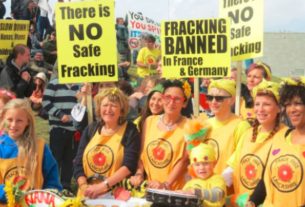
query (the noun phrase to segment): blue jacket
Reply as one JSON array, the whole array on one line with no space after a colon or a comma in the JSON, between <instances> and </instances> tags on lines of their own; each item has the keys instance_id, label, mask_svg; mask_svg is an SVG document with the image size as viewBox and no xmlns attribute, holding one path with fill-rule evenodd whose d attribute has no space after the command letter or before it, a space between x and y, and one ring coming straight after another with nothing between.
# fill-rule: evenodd
<instances>
[{"instance_id":1,"label":"blue jacket","mask_svg":"<svg viewBox=\"0 0 305 207\"><path fill-rule=\"evenodd\" d=\"M58 167L56 161L53 156L48 146L45 143L44 149L42 165L42 170L44 182L42 188L45 189L49 188L54 189L61 191L62 187L60 182L59 177ZM0 158L3 159L7 159L16 158L18 154L18 147L15 141L15 140L12 139L6 134L0 136ZM6 197L4 189L4 183L0 183L0 202L6 202Z\"/></svg>"}]
</instances>

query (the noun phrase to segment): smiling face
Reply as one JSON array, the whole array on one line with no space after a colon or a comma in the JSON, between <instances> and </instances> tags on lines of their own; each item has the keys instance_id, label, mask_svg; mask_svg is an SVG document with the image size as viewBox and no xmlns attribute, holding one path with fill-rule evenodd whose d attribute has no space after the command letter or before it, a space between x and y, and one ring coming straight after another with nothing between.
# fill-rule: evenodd
<instances>
[{"instance_id":1,"label":"smiling face","mask_svg":"<svg viewBox=\"0 0 305 207\"><path fill-rule=\"evenodd\" d=\"M164 92L162 99L163 106L164 108L164 112L168 114L180 114L181 111L184 106L185 108L186 104L184 94L181 88L177 87L168 87Z\"/></svg>"},{"instance_id":2,"label":"smiling face","mask_svg":"<svg viewBox=\"0 0 305 207\"><path fill-rule=\"evenodd\" d=\"M215 162L194 162L196 163L192 164L194 171L195 175L199 178L203 179L207 179L213 175L214 165L215 167Z\"/></svg>"},{"instance_id":3,"label":"smiling face","mask_svg":"<svg viewBox=\"0 0 305 207\"><path fill-rule=\"evenodd\" d=\"M152 114L155 115L159 114L163 112L162 95L162 93L155 91L157 92L154 92L149 101L149 108Z\"/></svg>"},{"instance_id":4,"label":"smiling face","mask_svg":"<svg viewBox=\"0 0 305 207\"><path fill-rule=\"evenodd\" d=\"M262 125L271 126L275 124L277 115L280 111L280 109L277 103L274 98L271 97L266 95L260 95L256 97L254 103L254 109L258 122Z\"/></svg>"},{"instance_id":5,"label":"smiling face","mask_svg":"<svg viewBox=\"0 0 305 207\"><path fill-rule=\"evenodd\" d=\"M107 98L109 97L105 97L101 102L100 107L100 115L101 119L106 123L104 124L117 124L120 116L121 114L121 108L119 103L117 102L112 102Z\"/></svg>"},{"instance_id":6,"label":"smiling face","mask_svg":"<svg viewBox=\"0 0 305 207\"><path fill-rule=\"evenodd\" d=\"M292 125L297 128L300 128L305 126L305 106L300 97L295 96L291 100L286 103L285 104L285 109L288 116Z\"/></svg>"},{"instance_id":7,"label":"smiling face","mask_svg":"<svg viewBox=\"0 0 305 207\"><path fill-rule=\"evenodd\" d=\"M260 83L263 79L264 72L261 70L263 69L255 68L253 69L247 73L247 86L249 90L251 90Z\"/></svg>"},{"instance_id":8,"label":"smiling face","mask_svg":"<svg viewBox=\"0 0 305 207\"><path fill-rule=\"evenodd\" d=\"M211 101L208 101L209 106L214 115L217 117L217 116L225 114L230 113L230 108L234 101L230 94L226 91L221 89L216 88L212 88L208 90L208 95L213 96L218 96L227 97L229 98L225 98L221 101L217 101L214 97Z\"/></svg>"},{"instance_id":9,"label":"smiling face","mask_svg":"<svg viewBox=\"0 0 305 207\"><path fill-rule=\"evenodd\" d=\"M22 109L9 109L5 112L4 117L4 119L7 125L7 130L8 134L11 138L16 139L20 138L24 133L26 129L26 128L29 124L29 119L28 121L27 113Z\"/></svg>"}]
</instances>

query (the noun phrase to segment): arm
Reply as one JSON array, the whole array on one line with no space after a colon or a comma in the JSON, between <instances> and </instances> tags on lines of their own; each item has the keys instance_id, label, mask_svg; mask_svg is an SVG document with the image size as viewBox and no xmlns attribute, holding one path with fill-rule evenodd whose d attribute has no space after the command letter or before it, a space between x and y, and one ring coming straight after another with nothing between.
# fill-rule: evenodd
<instances>
[{"instance_id":1,"label":"arm","mask_svg":"<svg viewBox=\"0 0 305 207\"><path fill-rule=\"evenodd\" d=\"M263 203L266 197L266 191L265 184L263 179L261 179L255 189L251 196L250 195L249 201L254 203L256 205L254 206L258 206Z\"/></svg>"},{"instance_id":2,"label":"arm","mask_svg":"<svg viewBox=\"0 0 305 207\"><path fill-rule=\"evenodd\" d=\"M58 167L56 161L53 156L48 146L46 144L44 147L43 163L42 167L43 167L42 171L43 171L44 182L43 185L43 189L49 188L56 189L60 191L62 190L62 186L59 179L59 172Z\"/></svg>"},{"instance_id":3,"label":"arm","mask_svg":"<svg viewBox=\"0 0 305 207\"><path fill-rule=\"evenodd\" d=\"M49 115L59 118L60 119L66 114L60 109L56 108L54 104L53 105L54 99L54 98L56 90L56 84L50 82L47 87L44 94L42 104L43 108L48 112Z\"/></svg>"}]
</instances>

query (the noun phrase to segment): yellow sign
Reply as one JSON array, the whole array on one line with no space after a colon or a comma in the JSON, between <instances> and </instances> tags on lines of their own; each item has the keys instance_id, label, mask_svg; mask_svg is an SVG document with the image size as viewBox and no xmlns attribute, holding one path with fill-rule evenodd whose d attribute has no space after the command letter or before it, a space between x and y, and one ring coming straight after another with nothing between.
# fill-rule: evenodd
<instances>
[{"instance_id":1,"label":"yellow sign","mask_svg":"<svg viewBox=\"0 0 305 207\"><path fill-rule=\"evenodd\" d=\"M220 17L230 17L232 21L231 22L231 53L233 61L237 61L263 56L263 0L219 0L220 9Z\"/></svg>"},{"instance_id":2,"label":"yellow sign","mask_svg":"<svg viewBox=\"0 0 305 207\"><path fill-rule=\"evenodd\" d=\"M118 81L117 58L116 39L114 9L114 0L108 0L106 1L83 2L67 3L57 3L56 8L56 23L57 39L58 61L58 75L60 83L74 83L91 82L114 81Z\"/></svg>"},{"instance_id":3,"label":"yellow sign","mask_svg":"<svg viewBox=\"0 0 305 207\"><path fill-rule=\"evenodd\" d=\"M162 60L163 68L162 73L163 77L170 78L197 77L218 77L229 76L230 70L230 38L229 34L230 30L229 23L229 19L223 19L202 19L196 20L166 21L161 23L161 38Z\"/></svg>"},{"instance_id":4,"label":"yellow sign","mask_svg":"<svg viewBox=\"0 0 305 207\"><path fill-rule=\"evenodd\" d=\"M14 46L18 44L22 44L26 45L27 43L28 36L29 30L29 21L25 20L0 20L0 60L4 60L5 61L10 53L12 53L12 50Z\"/></svg>"}]
</instances>

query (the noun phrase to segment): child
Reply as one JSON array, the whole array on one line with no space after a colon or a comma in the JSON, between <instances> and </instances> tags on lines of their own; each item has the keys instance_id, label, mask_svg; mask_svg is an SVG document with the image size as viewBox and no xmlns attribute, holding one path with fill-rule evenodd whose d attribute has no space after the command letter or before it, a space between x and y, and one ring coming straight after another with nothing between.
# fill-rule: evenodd
<instances>
[{"instance_id":1,"label":"child","mask_svg":"<svg viewBox=\"0 0 305 207\"><path fill-rule=\"evenodd\" d=\"M40 110L42 106L42 100L43 96L47 81L47 77L46 77L45 73L41 72L39 72L34 78L35 89L30 97L30 99L33 110Z\"/></svg>"},{"instance_id":2,"label":"child","mask_svg":"<svg viewBox=\"0 0 305 207\"><path fill-rule=\"evenodd\" d=\"M9 91L5 89L0 89L0 120L4 119L2 117L2 111L6 103L12 99L15 99L16 97L14 93ZM0 131L0 136L1 136L3 132L2 131L1 129Z\"/></svg>"},{"instance_id":3,"label":"child","mask_svg":"<svg viewBox=\"0 0 305 207\"><path fill-rule=\"evenodd\" d=\"M203 200L203 207L222 207L225 203L226 189L226 185L224 180L221 175L215 175L213 172L216 162L215 153L213 147L209 145L202 143L192 149L190 153L190 161L191 165L189 167L189 172L193 178L184 185L183 191L186 191L188 193L197 195L201 199Z\"/></svg>"},{"instance_id":4,"label":"child","mask_svg":"<svg viewBox=\"0 0 305 207\"><path fill-rule=\"evenodd\" d=\"M36 138L35 134L34 117L32 113L31 107L28 101L23 99L13 99L6 104L3 110L2 118L0 124L0 130L4 130L4 134L0 136L0 161L1 165L0 172L0 205L7 202L6 194L4 189L6 181L10 183L19 190L14 190L16 200L16 192L24 192L30 189L41 189L52 188L62 190L62 187L59 181L58 169L56 162L49 149L43 140Z\"/></svg>"}]
</instances>

